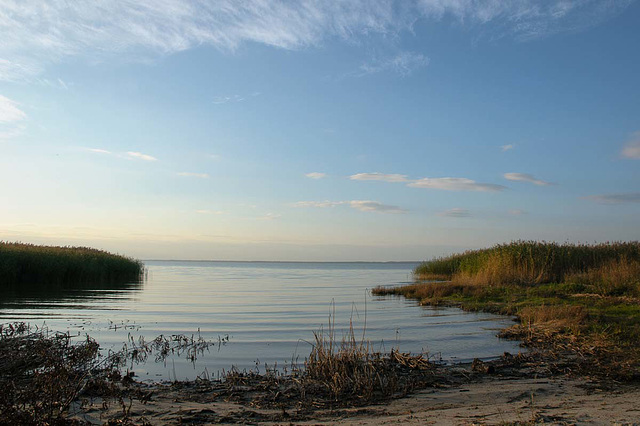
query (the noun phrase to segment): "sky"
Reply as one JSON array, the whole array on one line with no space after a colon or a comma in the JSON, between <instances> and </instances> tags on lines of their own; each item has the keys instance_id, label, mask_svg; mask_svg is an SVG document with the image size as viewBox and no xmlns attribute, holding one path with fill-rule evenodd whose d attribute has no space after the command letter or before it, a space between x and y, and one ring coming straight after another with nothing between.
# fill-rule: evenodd
<instances>
[{"instance_id":1,"label":"sky","mask_svg":"<svg viewBox=\"0 0 640 426\"><path fill-rule=\"evenodd\" d=\"M0 240L42 244L91 246L143 259L350 261L419 260L518 239L584 243L640 240L640 1L626 0L396 0L242 0L80 0L76 1L0 0Z\"/></svg>"}]
</instances>

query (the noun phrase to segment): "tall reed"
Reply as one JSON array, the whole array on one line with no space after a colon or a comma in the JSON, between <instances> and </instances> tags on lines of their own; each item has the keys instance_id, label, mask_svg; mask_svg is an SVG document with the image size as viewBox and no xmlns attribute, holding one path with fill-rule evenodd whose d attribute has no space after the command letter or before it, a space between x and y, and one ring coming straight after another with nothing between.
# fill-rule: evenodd
<instances>
[{"instance_id":1,"label":"tall reed","mask_svg":"<svg viewBox=\"0 0 640 426\"><path fill-rule=\"evenodd\" d=\"M35 284L67 285L93 283L113 283L129 281L140 281L144 271L144 265L138 260L100 250L84 247L68 247L44 246L14 242L0 242L0 285Z\"/></svg>"},{"instance_id":2,"label":"tall reed","mask_svg":"<svg viewBox=\"0 0 640 426\"><path fill-rule=\"evenodd\" d=\"M608 265L626 265L632 262L640 262L640 242L608 242L595 245L529 241L516 241L510 243L497 245L487 249L474 250L435 259L423 263L416 268L415 275L421 279L440 279L498 285L505 284L534 284L556 282L563 282L566 277L584 273Z\"/></svg>"}]
</instances>

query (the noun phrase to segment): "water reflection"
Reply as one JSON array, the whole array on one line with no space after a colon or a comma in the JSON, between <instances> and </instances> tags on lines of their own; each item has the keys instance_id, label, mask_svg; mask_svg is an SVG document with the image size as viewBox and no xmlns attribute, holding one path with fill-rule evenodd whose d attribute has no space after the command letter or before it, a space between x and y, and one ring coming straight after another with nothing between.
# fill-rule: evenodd
<instances>
[{"instance_id":1,"label":"water reflection","mask_svg":"<svg viewBox=\"0 0 640 426\"><path fill-rule=\"evenodd\" d=\"M95 283L75 284L71 286L32 284L28 286L23 285L7 286L3 288L3 296L0 300L0 310L19 309L23 308L34 309L60 309L66 306L72 306L76 309L94 309L96 301L105 301L114 300L119 301L134 300L143 289L144 282L129 282L127 283Z\"/></svg>"},{"instance_id":2,"label":"water reflection","mask_svg":"<svg viewBox=\"0 0 640 426\"><path fill-rule=\"evenodd\" d=\"M383 298L371 296L370 289L379 285L398 285L409 281L414 264L336 263L146 262L149 271L146 283L129 283L116 286L87 285L82 288L49 287L8 289L0 304L0 322L26 321L36 325L46 324L51 330L67 331L80 336L88 334L108 350L120 350L125 342L143 337L148 341L160 335L191 335L215 342L224 337L226 343L206 352L194 365L186 359L173 358L157 365L151 361L134 367L137 374L153 379L194 378L206 369L212 376L233 366L241 369L303 359L310 353L314 332L333 323L338 341L347 334L352 324L358 334L371 342L375 349L386 350L394 348L413 353L427 352L447 360L464 360L475 357L484 358L498 355L505 351L517 352L517 343L499 341L495 336L497 329L511 324L511 319L490 314L466 313L458 309L421 307L414 301L398 298Z\"/></svg>"}]
</instances>

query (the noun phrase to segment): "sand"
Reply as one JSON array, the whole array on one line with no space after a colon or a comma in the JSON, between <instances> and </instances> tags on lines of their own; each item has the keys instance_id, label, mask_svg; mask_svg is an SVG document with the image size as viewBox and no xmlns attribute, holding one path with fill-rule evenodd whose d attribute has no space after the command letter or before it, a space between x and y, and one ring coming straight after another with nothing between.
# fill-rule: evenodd
<instances>
[{"instance_id":1,"label":"sand","mask_svg":"<svg viewBox=\"0 0 640 426\"><path fill-rule=\"evenodd\" d=\"M304 407L289 410L256 408L250 404L226 401L215 393L193 386L145 385L152 397L144 404L134 401L131 406L125 400L125 409L129 409L130 419L136 424L199 424L226 423L255 424L339 424L372 425L385 424L446 425L552 424L567 425L640 425L640 386L561 376L537 378L483 375L469 383L450 385L418 391L407 397L392 400L385 403L345 409L311 409ZM122 418L123 407L116 404L104 411L99 400L77 413L77 418L101 425L110 419Z\"/></svg>"}]
</instances>

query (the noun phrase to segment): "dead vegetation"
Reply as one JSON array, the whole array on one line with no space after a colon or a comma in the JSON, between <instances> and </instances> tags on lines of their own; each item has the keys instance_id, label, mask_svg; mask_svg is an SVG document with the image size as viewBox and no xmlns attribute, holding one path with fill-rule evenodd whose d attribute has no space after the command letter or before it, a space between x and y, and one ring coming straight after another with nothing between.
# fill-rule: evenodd
<instances>
[{"instance_id":1,"label":"dead vegetation","mask_svg":"<svg viewBox=\"0 0 640 426\"><path fill-rule=\"evenodd\" d=\"M121 351L103 354L95 341L88 337L80 340L66 333L53 333L45 329L33 329L22 322L0 326L0 385L4 391L0 393L0 419L11 424L57 424L82 423L82 411L84 406L100 404L105 410L111 406L122 407L117 417L110 419L110 424L128 424L130 406L134 400L143 402L152 397L152 391L136 382L125 367L152 359L161 363L171 354L184 356L193 361L210 346L223 342L209 342L198 336L161 336L148 342L141 338L131 338ZM404 354L394 350L387 354L373 351L371 345L364 340L356 341L352 327L349 336L337 342L332 326L329 330L316 332L311 353L302 366L294 366L289 370L269 369L263 374L232 369L222 380L199 379L193 382L175 385L198 388L198 394L206 392L209 397L241 402L252 406L285 409L309 407L354 407L405 395L416 389L445 382L447 380L428 359L421 355Z\"/></svg>"},{"instance_id":2,"label":"dead vegetation","mask_svg":"<svg viewBox=\"0 0 640 426\"><path fill-rule=\"evenodd\" d=\"M133 399L144 401L150 397L150 393L133 380L134 375L126 370L126 366L146 361L152 355L157 362L162 362L171 354L182 355L193 361L211 345L216 343L207 341L198 336L175 335L166 337L160 336L148 343L143 338L135 339L130 336L130 340L120 351L101 353L99 343L87 336L83 340L68 333L52 332L45 328L33 328L24 323L0 324L0 415L0 424L66 424L83 423L79 420L73 420L72 405L81 411L83 405L99 400L105 409L114 404L122 408L121 418L125 420Z\"/></svg>"}]
</instances>

